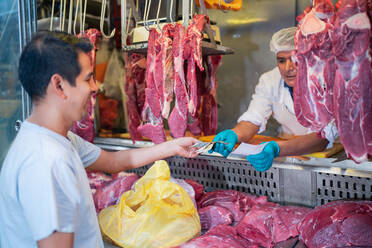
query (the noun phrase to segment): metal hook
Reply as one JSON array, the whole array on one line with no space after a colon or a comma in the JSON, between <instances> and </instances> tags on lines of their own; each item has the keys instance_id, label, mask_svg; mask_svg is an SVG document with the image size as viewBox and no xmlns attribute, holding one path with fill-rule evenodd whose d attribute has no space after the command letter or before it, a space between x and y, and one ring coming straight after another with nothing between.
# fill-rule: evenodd
<instances>
[{"instance_id":1,"label":"metal hook","mask_svg":"<svg viewBox=\"0 0 372 248\"><path fill-rule=\"evenodd\" d=\"M151 4L151 0L150 0L148 4L148 0L145 1L144 17L143 20L144 18L144 22L143 24L146 30L149 31L150 31L150 29L147 24L148 16Z\"/></svg>"},{"instance_id":2,"label":"metal hook","mask_svg":"<svg viewBox=\"0 0 372 248\"><path fill-rule=\"evenodd\" d=\"M114 36L116 29L115 31L115 27L112 31L110 35L106 35L104 32L104 20L105 16L106 8L107 3L106 0L102 0L101 14L100 25L100 30L102 34L105 38L111 38Z\"/></svg>"},{"instance_id":3,"label":"metal hook","mask_svg":"<svg viewBox=\"0 0 372 248\"><path fill-rule=\"evenodd\" d=\"M229 6L228 10L224 10L221 5L221 0L219 0L219 6L220 10L224 13L228 13L230 11L231 7ZM224 0L225 3L229 3L229 1L228 0Z\"/></svg>"},{"instance_id":4,"label":"metal hook","mask_svg":"<svg viewBox=\"0 0 372 248\"><path fill-rule=\"evenodd\" d=\"M160 32L161 30L161 29L159 25L159 16L161 5L162 0L159 0L158 9L156 19L156 27L157 27Z\"/></svg>"}]
</instances>

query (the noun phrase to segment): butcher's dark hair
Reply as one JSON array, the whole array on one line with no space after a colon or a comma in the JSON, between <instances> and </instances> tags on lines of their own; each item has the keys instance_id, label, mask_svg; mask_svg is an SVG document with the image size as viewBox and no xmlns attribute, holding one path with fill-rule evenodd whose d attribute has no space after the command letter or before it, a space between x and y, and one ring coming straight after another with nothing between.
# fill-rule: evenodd
<instances>
[{"instance_id":1,"label":"butcher's dark hair","mask_svg":"<svg viewBox=\"0 0 372 248\"><path fill-rule=\"evenodd\" d=\"M78 59L78 55L80 52L89 53L92 49L92 44L86 39L81 39L63 32L47 32L43 31L36 34L33 38L26 46L21 55L19 62L18 75L22 85L33 101L38 100L44 97L52 75L58 74L69 82L70 85L75 86L76 84L76 77L80 74L81 70Z\"/></svg>"}]
</instances>

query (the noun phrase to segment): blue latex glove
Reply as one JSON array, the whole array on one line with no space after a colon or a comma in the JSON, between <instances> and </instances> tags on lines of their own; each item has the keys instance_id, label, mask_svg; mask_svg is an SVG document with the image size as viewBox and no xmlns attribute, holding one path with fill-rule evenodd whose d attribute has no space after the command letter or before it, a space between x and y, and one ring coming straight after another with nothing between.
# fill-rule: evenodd
<instances>
[{"instance_id":1,"label":"blue latex glove","mask_svg":"<svg viewBox=\"0 0 372 248\"><path fill-rule=\"evenodd\" d=\"M247 156L246 158L249 163L251 163L254 168L259 171L263 172L267 170L272 166L273 160L276 157L278 157L280 150L278 143L274 141L269 141L265 146L261 152L257 154Z\"/></svg>"},{"instance_id":2,"label":"blue latex glove","mask_svg":"<svg viewBox=\"0 0 372 248\"><path fill-rule=\"evenodd\" d=\"M226 157L230 154L238 140L238 136L237 135L233 130L229 129L227 130L221 131L221 132L217 134L213 140L213 142L220 141L227 143L227 144L220 143L216 143L212 148L212 149L207 152L212 153L212 151L217 152Z\"/></svg>"}]
</instances>

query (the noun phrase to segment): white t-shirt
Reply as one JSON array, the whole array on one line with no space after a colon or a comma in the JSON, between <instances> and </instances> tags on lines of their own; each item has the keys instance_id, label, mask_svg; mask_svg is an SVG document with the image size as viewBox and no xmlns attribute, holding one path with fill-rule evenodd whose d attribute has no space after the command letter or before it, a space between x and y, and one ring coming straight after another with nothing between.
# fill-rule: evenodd
<instances>
[{"instance_id":1,"label":"white t-shirt","mask_svg":"<svg viewBox=\"0 0 372 248\"><path fill-rule=\"evenodd\" d=\"M29 122L25 120L17 136L13 142L7 155L0 173L0 240L2 248L18 248L37 247L37 241L47 237L56 231L70 233L74 232L74 248L87 247L91 248L104 247L99 227L93 200L87 176L84 168L90 165L97 160L101 152L100 148L84 140L70 131L67 138L52 131Z\"/></svg>"}]
</instances>

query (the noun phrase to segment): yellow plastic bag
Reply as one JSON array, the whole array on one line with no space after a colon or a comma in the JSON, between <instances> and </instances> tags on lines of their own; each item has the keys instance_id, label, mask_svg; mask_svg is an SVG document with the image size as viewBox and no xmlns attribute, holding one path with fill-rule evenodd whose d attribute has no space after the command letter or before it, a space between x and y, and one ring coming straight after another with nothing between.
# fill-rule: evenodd
<instances>
[{"instance_id":1,"label":"yellow plastic bag","mask_svg":"<svg viewBox=\"0 0 372 248\"><path fill-rule=\"evenodd\" d=\"M104 209L100 213L98 217L102 233L108 237L117 245L127 248L173 247L184 243L200 234L201 227L199 217L196 209L192 201L185 190L175 183L169 181L170 177L170 171L166 161L156 161L143 177L136 182L135 187L135 191L130 191L126 192L122 195L118 204Z\"/></svg>"}]
</instances>

